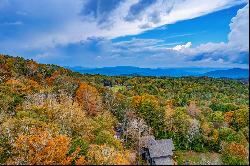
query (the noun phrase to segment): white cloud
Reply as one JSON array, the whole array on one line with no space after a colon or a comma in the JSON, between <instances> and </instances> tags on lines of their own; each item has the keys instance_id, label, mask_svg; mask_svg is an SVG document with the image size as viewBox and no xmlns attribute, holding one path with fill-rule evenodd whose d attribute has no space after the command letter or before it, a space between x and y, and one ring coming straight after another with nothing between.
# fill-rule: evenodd
<instances>
[{"instance_id":1,"label":"white cloud","mask_svg":"<svg viewBox=\"0 0 250 166\"><path fill-rule=\"evenodd\" d=\"M184 45L178 45L174 47L173 46L173 50L179 51L183 49L190 48L192 44L191 42L188 42Z\"/></svg>"},{"instance_id":2,"label":"white cloud","mask_svg":"<svg viewBox=\"0 0 250 166\"><path fill-rule=\"evenodd\" d=\"M205 0L199 0L201 1L193 0L186 1L180 0L158 0L158 1L144 10L140 15L141 18L132 22L127 23L127 22L124 23L124 16L128 12L119 12L121 9L117 9L118 12L113 12L119 17L116 17L115 22L113 29L118 28L121 23L130 25L131 31L124 32L123 36L128 34L125 33L135 34L139 33L145 30L145 29L140 29L140 26L146 25L150 25L147 29L151 29L157 27L168 24L172 24L178 21L190 19L204 15L215 11L230 7L234 5L242 3L244 1L226 0L214 0L212 2ZM158 22L152 21L152 14L157 15ZM123 33L121 30L120 33ZM113 17L113 15L110 16Z\"/></svg>"},{"instance_id":3,"label":"white cloud","mask_svg":"<svg viewBox=\"0 0 250 166\"><path fill-rule=\"evenodd\" d=\"M169 36L164 39L176 38L178 37L191 36L195 34L190 33L186 33L188 34L182 34Z\"/></svg>"},{"instance_id":4,"label":"white cloud","mask_svg":"<svg viewBox=\"0 0 250 166\"><path fill-rule=\"evenodd\" d=\"M222 60L234 63L245 64L249 64L249 10L249 6L248 4L243 8L238 10L237 14L236 16L232 18L230 25L230 32L228 35L228 42L226 43L223 42L219 43L210 43L202 44L194 48L184 49L175 49L185 54L190 55L186 58L193 60L212 59L217 61L218 60L222 59Z\"/></svg>"},{"instance_id":5,"label":"white cloud","mask_svg":"<svg viewBox=\"0 0 250 166\"><path fill-rule=\"evenodd\" d=\"M45 54L38 54L35 56L34 57L35 61L36 60L46 59L50 57L51 56L47 53L43 53Z\"/></svg>"},{"instance_id":6,"label":"white cloud","mask_svg":"<svg viewBox=\"0 0 250 166\"><path fill-rule=\"evenodd\" d=\"M239 50L244 51L249 51L249 4L248 4L243 8L238 10L237 14L232 20L230 24L230 29L231 31L228 36L228 45L231 47L237 47Z\"/></svg>"},{"instance_id":7,"label":"white cloud","mask_svg":"<svg viewBox=\"0 0 250 166\"><path fill-rule=\"evenodd\" d=\"M152 29L164 25L168 24L172 24L178 21L190 19L204 15L212 12L230 7L239 4L243 3L245 1L233 0L214 0L212 2L205 0L199 0L201 1L193 0L186 1L180 0L158 0L140 13L139 18L141 18L131 21L127 21L124 19L128 14L130 7L138 2L138 0L126 0L117 8L112 12L110 13L109 20L112 20L112 27L109 27L109 29L99 29L97 24L92 26L96 26L98 30L93 34L87 34L92 36L95 35L103 36L108 38L112 38L120 36L130 35L134 35L142 32L146 30ZM158 21L154 21L152 18L152 15L156 15Z\"/></svg>"}]
</instances>

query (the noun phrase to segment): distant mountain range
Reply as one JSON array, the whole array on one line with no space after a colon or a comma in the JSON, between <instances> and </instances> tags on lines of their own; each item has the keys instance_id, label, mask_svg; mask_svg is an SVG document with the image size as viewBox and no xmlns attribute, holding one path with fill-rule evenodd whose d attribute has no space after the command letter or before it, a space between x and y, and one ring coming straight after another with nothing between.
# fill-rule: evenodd
<instances>
[{"instance_id":1,"label":"distant mountain range","mask_svg":"<svg viewBox=\"0 0 250 166\"><path fill-rule=\"evenodd\" d=\"M249 69L233 68L234 69L221 70L217 70L208 72L203 74L205 76L217 78L225 77L226 78L249 78Z\"/></svg>"},{"instance_id":2,"label":"distant mountain range","mask_svg":"<svg viewBox=\"0 0 250 166\"><path fill-rule=\"evenodd\" d=\"M75 67L66 67L74 71L79 72L83 74L99 74L111 76L119 76L117 75L124 76L170 76L174 77L189 76L205 76L217 78L231 78L235 79L240 78L249 78L249 69L234 68L230 69L220 68L143 68L128 66L118 66L114 67L93 68Z\"/></svg>"}]
</instances>

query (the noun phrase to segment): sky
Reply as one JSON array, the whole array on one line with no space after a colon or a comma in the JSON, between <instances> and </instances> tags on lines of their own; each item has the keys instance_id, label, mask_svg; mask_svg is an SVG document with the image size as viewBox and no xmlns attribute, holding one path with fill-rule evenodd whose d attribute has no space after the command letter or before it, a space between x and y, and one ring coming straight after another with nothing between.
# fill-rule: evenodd
<instances>
[{"instance_id":1,"label":"sky","mask_svg":"<svg viewBox=\"0 0 250 166\"><path fill-rule=\"evenodd\" d=\"M0 53L32 59L41 63L54 64L65 66L99 67L122 66L131 66L157 68L186 67L229 68L237 67L244 68L249 68L249 0L73 0L0 0Z\"/></svg>"}]
</instances>

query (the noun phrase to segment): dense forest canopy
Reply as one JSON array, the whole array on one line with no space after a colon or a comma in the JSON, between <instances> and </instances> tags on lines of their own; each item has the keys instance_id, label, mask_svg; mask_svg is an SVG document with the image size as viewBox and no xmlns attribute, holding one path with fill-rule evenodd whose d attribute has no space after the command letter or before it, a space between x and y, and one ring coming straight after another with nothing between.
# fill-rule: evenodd
<instances>
[{"instance_id":1,"label":"dense forest canopy","mask_svg":"<svg viewBox=\"0 0 250 166\"><path fill-rule=\"evenodd\" d=\"M85 75L54 65L39 64L32 60L4 55L0 55L0 164L136 164L141 161L137 150L140 137L154 134L157 139L172 138L176 149L176 153L186 151L219 153L223 164L248 164L249 130L249 84L230 79L218 79L206 77L145 77L123 76ZM121 136L115 138L117 125L122 128Z\"/></svg>"}]
</instances>

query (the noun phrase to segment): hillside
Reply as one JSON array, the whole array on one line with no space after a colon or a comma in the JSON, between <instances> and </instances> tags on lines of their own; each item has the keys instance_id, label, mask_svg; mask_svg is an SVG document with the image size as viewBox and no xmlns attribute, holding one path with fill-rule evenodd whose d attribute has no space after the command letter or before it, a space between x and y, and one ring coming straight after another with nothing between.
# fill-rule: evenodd
<instances>
[{"instance_id":1,"label":"hillside","mask_svg":"<svg viewBox=\"0 0 250 166\"><path fill-rule=\"evenodd\" d=\"M249 134L249 84L243 84L236 80L211 78L207 77L160 77L132 76L112 76L81 74L59 66L53 65L39 64L32 60L4 55L0 55L0 164L47 164L51 165L58 164L103 164L146 164L138 153L138 149L142 148L140 142L142 137L153 135L157 139L172 138L176 150L173 157L174 161L180 164L187 159L191 163L202 164L211 162L210 156L215 156L218 164L249 164L248 158Z\"/></svg>"}]
</instances>

